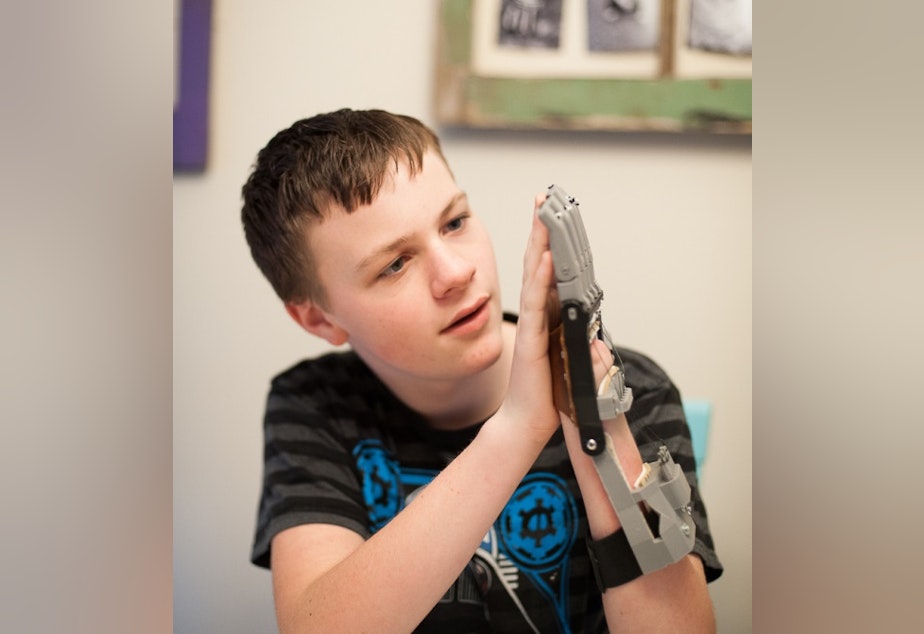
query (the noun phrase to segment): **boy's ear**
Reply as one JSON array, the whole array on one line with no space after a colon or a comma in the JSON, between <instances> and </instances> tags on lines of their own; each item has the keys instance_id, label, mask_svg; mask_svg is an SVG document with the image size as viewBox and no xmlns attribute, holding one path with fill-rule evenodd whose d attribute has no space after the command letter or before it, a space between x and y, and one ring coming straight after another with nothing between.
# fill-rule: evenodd
<instances>
[{"instance_id":1,"label":"boy's ear","mask_svg":"<svg viewBox=\"0 0 924 634\"><path fill-rule=\"evenodd\" d=\"M285 308L292 319L308 332L324 339L333 345L338 346L346 343L350 335L331 317L322 309L310 300L299 303L286 303Z\"/></svg>"}]
</instances>

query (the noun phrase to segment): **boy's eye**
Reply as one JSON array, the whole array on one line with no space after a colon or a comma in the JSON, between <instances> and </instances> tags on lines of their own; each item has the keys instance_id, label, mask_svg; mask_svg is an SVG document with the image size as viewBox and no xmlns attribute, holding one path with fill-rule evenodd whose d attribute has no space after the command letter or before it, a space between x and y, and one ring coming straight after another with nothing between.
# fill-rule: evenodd
<instances>
[{"instance_id":1,"label":"boy's eye","mask_svg":"<svg viewBox=\"0 0 924 634\"><path fill-rule=\"evenodd\" d=\"M467 218L467 214L463 214L449 221L446 225L446 229L449 231L457 231L463 227Z\"/></svg>"},{"instance_id":2,"label":"boy's eye","mask_svg":"<svg viewBox=\"0 0 924 634\"><path fill-rule=\"evenodd\" d=\"M396 274L400 272L404 267L406 259L403 255L395 260L384 269L380 275L380 277L388 277Z\"/></svg>"}]
</instances>

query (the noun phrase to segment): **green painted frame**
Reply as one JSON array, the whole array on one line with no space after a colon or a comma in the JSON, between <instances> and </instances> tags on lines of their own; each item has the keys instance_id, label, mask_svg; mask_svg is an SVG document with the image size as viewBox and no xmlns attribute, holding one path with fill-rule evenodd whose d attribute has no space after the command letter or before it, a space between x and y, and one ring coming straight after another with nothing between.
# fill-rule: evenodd
<instances>
[{"instance_id":1,"label":"green painted frame","mask_svg":"<svg viewBox=\"0 0 924 634\"><path fill-rule=\"evenodd\" d=\"M675 132L692 131L734 134L750 134L752 115L752 79L632 79L548 78L538 79L500 78L475 75L471 69L473 14L473 0L440 0L434 111L439 125L484 128L634 130Z\"/></svg>"}]
</instances>

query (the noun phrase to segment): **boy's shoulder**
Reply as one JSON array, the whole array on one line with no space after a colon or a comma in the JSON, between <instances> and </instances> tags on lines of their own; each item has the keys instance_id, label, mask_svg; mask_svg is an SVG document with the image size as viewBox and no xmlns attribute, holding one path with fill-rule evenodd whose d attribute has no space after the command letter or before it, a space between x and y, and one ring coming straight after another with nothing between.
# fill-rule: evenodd
<instances>
[{"instance_id":1,"label":"boy's shoulder","mask_svg":"<svg viewBox=\"0 0 924 634\"><path fill-rule=\"evenodd\" d=\"M277 424L288 425L296 421L308 427L331 429L337 428L341 434L358 433L357 425L362 421L370 421L395 410L399 406L381 382L352 350L330 352L317 357L303 360L284 370L272 379L267 401L265 423L269 428Z\"/></svg>"},{"instance_id":2,"label":"boy's shoulder","mask_svg":"<svg viewBox=\"0 0 924 634\"><path fill-rule=\"evenodd\" d=\"M271 379L272 392L294 392L303 393L325 386L330 387L361 384L376 379L369 369L352 350L330 352L317 357L303 360L284 370Z\"/></svg>"}]
</instances>

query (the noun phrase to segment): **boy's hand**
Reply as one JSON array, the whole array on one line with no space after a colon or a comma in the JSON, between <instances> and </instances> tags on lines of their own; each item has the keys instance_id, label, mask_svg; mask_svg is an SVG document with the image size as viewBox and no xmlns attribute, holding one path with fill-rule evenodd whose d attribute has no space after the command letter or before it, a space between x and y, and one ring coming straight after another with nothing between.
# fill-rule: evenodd
<instances>
[{"instance_id":1,"label":"boy's hand","mask_svg":"<svg viewBox=\"0 0 924 634\"><path fill-rule=\"evenodd\" d=\"M558 322L557 297L554 293L555 283L547 229L534 213L533 222L524 259L523 275L517 331L508 391L502 409L514 419L523 421L538 441L545 444L558 427L560 421L553 401L552 388L552 375L549 362L549 337L550 325ZM537 197L535 209L539 206L544 198Z\"/></svg>"},{"instance_id":2,"label":"boy's hand","mask_svg":"<svg viewBox=\"0 0 924 634\"><path fill-rule=\"evenodd\" d=\"M567 351L565 347L561 315L561 304L554 278L548 300L548 309L550 327L549 354L553 386L553 398L558 411L573 423L575 422L575 414L567 372ZM598 339L588 343L591 348L592 365L595 379L595 385L600 385L613 363L612 354L605 343ZM534 211L538 214L539 209L547 199L548 194L542 193L536 195ZM548 234L546 229L545 240L548 249Z\"/></svg>"},{"instance_id":3,"label":"boy's hand","mask_svg":"<svg viewBox=\"0 0 924 634\"><path fill-rule=\"evenodd\" d=\"M525 255L516 342L508 392L502 408L514 417L525 421L539 440L545 443L558 426L561 419L559 413L573 420L569 388L566 383L560 338L561 308L556 289L547 228L535 214L545 199L545 193L535 197L533 222ZM594 374L599 385L612 363L612 356L604 342L596 340L591 343Z\"/></svg>"}]
</instances>

